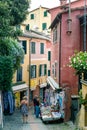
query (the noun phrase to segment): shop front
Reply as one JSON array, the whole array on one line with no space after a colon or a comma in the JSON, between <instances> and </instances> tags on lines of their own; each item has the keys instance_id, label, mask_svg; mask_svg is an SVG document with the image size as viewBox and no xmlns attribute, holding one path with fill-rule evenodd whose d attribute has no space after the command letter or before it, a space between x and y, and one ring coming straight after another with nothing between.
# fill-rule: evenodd
<instances>
[{"instance_id":1,"label":"shop front","mask_svg":"<svg viewBox=\"0 0 87 130\"><path fill-rule=\"evenodd\" d=\"M45 90L45 95L44 102L41 107L41 114L42 120L43 122L54 121L64 119L64 106L65 108L64 103L64 98L65 94L64 96L64 91L61 90L63 89L60 89L58 84L51 78L53 77L48 77L47 80L47 86Z\"/></svg>"},{"instance_id":2,"label":"shop front","mask_svg":"<svg viewBox=\"0 0 87 130\"><path fill-rule=\"evenodd\" d=\"M18 108L20 107L20 101L22 100L23 96L25 96L29 97L29 88L27 84L20 84L22 85L17 85L12 87L14 95L15 103L15 107Z\"/></svg>"}]
</instances>

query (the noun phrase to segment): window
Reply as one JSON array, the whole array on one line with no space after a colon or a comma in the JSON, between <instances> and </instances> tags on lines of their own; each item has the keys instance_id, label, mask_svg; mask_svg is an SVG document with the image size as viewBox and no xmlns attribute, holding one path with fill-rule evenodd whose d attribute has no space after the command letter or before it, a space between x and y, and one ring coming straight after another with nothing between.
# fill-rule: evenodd
<instances>
[{"instance_id":1,"label":"window","mask_svg":"<svg viewBox=\"0 0 87 130\"><path fill-rule=\"evenodd\" d=\"M36 51L35 44L36 46L35 42L31 42L31 54L35 54Z\"/></svg>"},{"instance_id":2,"label":"window","mask_svg":"<svg viewBox=\"0 0 87 130\"><path fill-rule=\"evenodd\" d=\"M45 76L47 73L47 65L45 64L43 64L39 66L39 76Z\"/></svg>"},{"instance_id":3,"label":"window","mask_svg":"<svg viewBox=\"0 0 87 130\"><path fill-rule=\"evenodd\" d=\"M31 14L30 17L30 19L34 19L34 14Z\"/></svg>"},{"instance_id":4,"label":"window","mask_svg":"<svg viewBox=\"0 0 87 130\"><path fill-rule=\"evenodd\" d=\"M46 30L47 28L47 23L42 23L42 30Z\"/></svg>"},{"instance_id":5,"label":"window","mask_svg":"<svg viewBox=\"0 0 87 130\"><path fill-rule=\"evenodd\" d=\"M47 15L47 11L44 11L44 17L48 16Z\"/></svg>"},{"instance_id":6,"label":"window","mask_svg":"<svg viewBox=\"0 0 87 130\"><path fill-rule=\"evenodd\" d=\"M48 51L48 61L52 60L51 59L51 51Z\"/></svg>"},{"instance_id":7,"label":"window","mask_svg":"<svg viewBox=\"0 0 87 130\"><path fill-rule=\"evenodd\" d=\"M30 24L26 25L26 30L29 31L29 27L30 29L29 25Z\"/></svg>"},{"instance_id":8,"label":"window","mask_svg":"<svg viewBox=\"0 0 87 130\"><path fill-rule=\"evenodd\" d=\"M47 73L47 66L48 65L44 64L44 75L48 74Z\"/></svg>"},{"instance_id":9,"label":"window","mask_svg":"<svg viewBox=\"0 0 87 130\"><path fill-rule=\"evenodd\" d=\"M48 70L48 76L50 76L50 70Z\"/></svg>"},{"instance_id":10,"label":"window","mask_svg":"<svg viewBox=\"0 0 87 130\"><path fill-rule=\"evenodd\" d=\"M44 54L44 43L40 43L40 54Z\"/></svg>"},{"instance_id":11,"label":"window","mask_svg":"<svg viewBox=\"0 0 87 130\"><path fill-rule=\"evenodd\" d=\"M22 44L25 54L27 53L27 48L26 41L22 41Z\"/></svg>"},{"instance_id":12,"label":"window","mask_svg":"<svg viewBox=\"0 0 87 130\"><path fill-rule=\"evenodd\" d=\"M17 71L17 82L20 81L22 81L22 67L20 67Z\"/></svg>"},{"instance_id":13,"label":"window","mask_svg":"<svg viewBox=\"0 0 87 130\"><path fill-rule=\"evenodd\" d=\"M57 74L57 65L58 67L56 60L55 62L52 66L52 73L55 78L56 78Z\"/></svg>"},{"instance_id":14,"label":"window","mask_svg":"<svg viewBox=\"0 0 87 130\"><path fill-rule=\"evenodd\" d=\"M56 26L53 30L53 42L56 42L57 40L57 28Z\"/></svg>"},{"instance_id":15,"label":"window","mask_svg":"<svg viewBox=\"0 0 87 130\"><path fill-rule=\"evenodd\" d=\"M30 72L31 70L30 78L36 78L36 65L31 65L31 67Z\"/></svg>"},{"instance_id":16,"label":"window","mask_svg":"<svg viewBox=\"0 0 87 130\"><path fill-rule=\"evenodd\" d=\"M23 41L18 40L18 42L22 47L23 49L22 42ZM25 63L24 62L24 56L22 60L21 59L21 64Z\"/></svg>"},{"instance_id":17,"label":"window","mask_svg":"<svg viewBox=\"0 0 87 130\"><path fill-rule=\"evenodd\" d=\"M54 76L54 65L52 65L52 73Z\"/></svg>"}]
</instances>

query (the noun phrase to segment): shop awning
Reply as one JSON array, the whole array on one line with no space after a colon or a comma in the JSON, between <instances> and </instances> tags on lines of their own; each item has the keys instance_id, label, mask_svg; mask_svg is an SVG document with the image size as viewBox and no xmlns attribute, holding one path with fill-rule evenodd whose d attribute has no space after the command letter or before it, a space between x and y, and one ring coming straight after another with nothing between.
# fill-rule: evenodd
<instances>
[{"instance_id":1,"label":"shop awning","mask_svg":"<svg viewBox=\"0 0 87 130\"><path fill-rule=\"evenodd\" d=\"M44 84L40 84L40 88L43 88L47 86L47 83L42 83Z\"/></svg>"},{"instance_id":2,"label":"shop awning","mask_svg":"<svg viewBox=\"0 0 87 130\"><path fill-rule=\"evenodd\" d=\"M22 85L17 85L12 87L13 91L13 92L22 91L28 89L28 85L26 84L20 84Z\"/></svg>"},{"instance_id":3,"label":"shop awning","mask_svg":"<svg viewBox=\"0 0 87 130\"><path fill-rule=\"evenodd\" d=\"M54 90L59 89L59 84L56 83L54 79L50 76L47 78L47 84L48 82L53 89Z\"/></svg>"}]
</instances>

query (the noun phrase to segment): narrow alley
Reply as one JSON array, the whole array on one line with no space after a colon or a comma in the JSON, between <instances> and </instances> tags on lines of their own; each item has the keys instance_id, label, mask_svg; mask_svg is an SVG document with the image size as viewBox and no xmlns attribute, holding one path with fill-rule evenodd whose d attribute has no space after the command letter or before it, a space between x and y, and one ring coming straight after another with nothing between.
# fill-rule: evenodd
<instances>
[{"instance_id":1,"label":"narrow alley","mask_svg":"<svg viewBox=\"0 0 87 130\"><path fill-rule=\"evenodd\" d=\"M20 110L16 110L14 114L12 115L10 115L4 116L4 122L3 129L0 129L1 130L75 130L75 127L71 121L70 121L66 123L54 123L56 122L52 123L48 123L44 124L40 118L36 118L32 110L34 109L30 109L29 111L29 115L28 122L27 124L23 124L22 122L22 118L21 115Z\"/></svg>"}]
</instances>

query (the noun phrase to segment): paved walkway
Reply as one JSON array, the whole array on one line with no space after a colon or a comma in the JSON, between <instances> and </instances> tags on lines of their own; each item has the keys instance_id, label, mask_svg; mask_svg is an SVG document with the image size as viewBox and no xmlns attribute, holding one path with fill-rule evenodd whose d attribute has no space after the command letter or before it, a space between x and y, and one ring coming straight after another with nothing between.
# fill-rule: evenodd
<instances>
[{"instance_id":1,"label":"paved walkway","mask_svg":"<svg viewBox=\"0 0 87 130\"><path fill-rule=\"evenodd\" d=\"M43 124L40 118L36 118L33 113L31 109L29 113L28 123L27 124L23 124L22 120L22 116L21 115L20 110L16 110L16 112L12 115L8 115L4 116L3 129L0 128L0 130L47 130L46 126L44 125Z\"/></svg>"},{"instance_id":2,"label":"paved walkway","mask_svg":"<svg viewBox=\"0 0 87 130\"><path fill-rule=\"evenodd\" d=\"M27 124L23 124L22 121L22 117L20 111L21 110L16 110L14 114L12 115L4 116L4 125L3 129L0 128L0 130L49 130L49 129L52 130L76 130L71 128L73 128L73 124L72 126L65 126L65 124L64 123L60 124L52 124L54 125L50 124L46 125L42 123L41 119L40 118L36 118L34 115L32 110L34 109L30 109L29 111L29 115L28 122Z\"/></svg>"}]
</instances>

